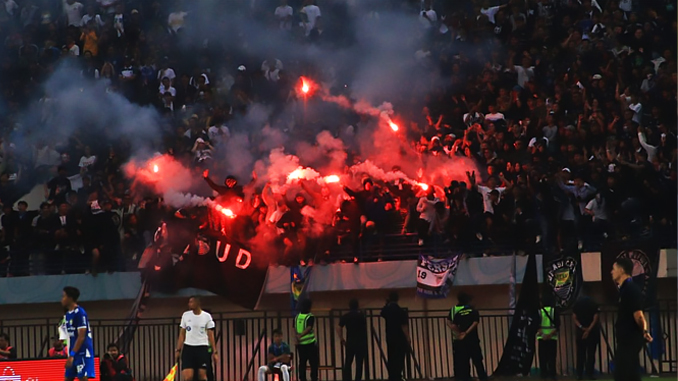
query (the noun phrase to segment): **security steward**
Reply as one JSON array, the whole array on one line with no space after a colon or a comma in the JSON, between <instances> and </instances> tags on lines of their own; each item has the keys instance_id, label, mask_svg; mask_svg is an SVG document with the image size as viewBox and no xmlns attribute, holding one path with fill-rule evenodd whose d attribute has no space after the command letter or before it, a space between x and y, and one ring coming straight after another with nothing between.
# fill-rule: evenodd
<instances>
[{"instance_id":1,"label":"security steward","mask_svg":"<svg viewBox=\"0 0 678 381\"><path fill-rule=\"evenodd\" d=\"M448 320L448 326L453 330L453 342L454 370L455 380L466 381L471 381L471 375L470 360L474 365L480 381L488 379L483 363L483 358L477 328L479 321L479 313L470 304L472 297L465 293L459 293L457 297L459 303L452 308Z\"/></svg>"},{"instance_id":2,"label":"security steward","mask_svg":"<svg viewBox=\"0 0 678 381\"><path fill-rule=\"evenodd\" d=\"M307 363L310 363L311 371L311 381L318 381L319 355L316 336L314 328L315 322L315 316L310 312L312 305L311 299L303 299L300 304L300 313L295 317L295 322L297 349L299 354L299 373L298 375L299 381L306 381L306 371Z\"/></svg>"},{"instance_id":3,"label":"security steward","mask_svg":"<svg viewBox=\"0 0 678 381\"><path fill-rule=\"evenodd\" d=\"M556 379L556 362L559 326L559 316L552 304L552 299L550 295L543 298L543 305L540 310L541 320L541 324L537 334L537 339L539 343L539 361L541 376L542 379Z\"/></svg>"}]
</instances>

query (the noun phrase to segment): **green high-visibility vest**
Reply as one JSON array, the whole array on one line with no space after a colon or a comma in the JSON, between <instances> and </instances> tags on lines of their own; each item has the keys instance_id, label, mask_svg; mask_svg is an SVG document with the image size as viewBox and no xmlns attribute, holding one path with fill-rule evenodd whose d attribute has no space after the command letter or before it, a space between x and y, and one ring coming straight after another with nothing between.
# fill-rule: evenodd
<instances>
[{"instance_id":1,"label":"green high-visibility vest","mask_svg":"<svg viewBox=\"0 0 678 381\"><path fill-rule=\"evenodd\" d=\"M538 333L537 339L541 340L543 335L550 335L556 331L555 324L555 319L556 319L553 307L544 307L540 310L541 316L541 334ZM557 335L551 337L552 340L557 340Z\"/></svg>"},{"instance_id":2,"label":"green high-visibility vest","mask_svg":"<svg viewBox=\"0 0 678 381\"><path fill-rule=\"evenodd\" d=\"M313 317L312 313L306 314L301 313L296 316L295 322L295 326L297 334L301 334L307 327L307 322L309 318ZM299 345L304 345L313 344L317 341L314 330L312 328L306 335L302 336L299 340Z\"/></svg>"},{"instance_id":3,"label":"green high-visibility vest","mask_svg":"<svg viewBox=\"0 0 678 381\"><path fill-rule=\"evenodd\" d=\"M460 315L467 315L472 312L471 308L467 306L455 306L451 309L450 316L452 321L454 321L455 316ZM457 339L456 333L453 332L453 339Z\"/></svg>"}]
</instances>

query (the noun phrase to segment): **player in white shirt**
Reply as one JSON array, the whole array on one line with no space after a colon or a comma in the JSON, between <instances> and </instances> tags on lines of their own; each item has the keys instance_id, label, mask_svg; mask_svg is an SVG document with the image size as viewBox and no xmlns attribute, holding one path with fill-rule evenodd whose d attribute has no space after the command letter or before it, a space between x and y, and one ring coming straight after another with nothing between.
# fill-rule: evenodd
<instances>
[{"instance_id":1,"label":"player in white shirt","mask_svg":"<svg viewBox=\"0 0 678 381\"><path fill-rule=\"evenodd\" d=\"M214 332L215 324L210 314L202 310L199 296L192 296L188 301L189 311L185 312L182 316L180 327L181 329L176 349L176 358L177 362L181 361L182 379L188 381L207 381L207 369L210 362L210 348L213 349L213 358L216 364L218 357L218 351L215 343ZM196 370L198 374L197 378L193 378Z\"/></svg>"}]
</instances>

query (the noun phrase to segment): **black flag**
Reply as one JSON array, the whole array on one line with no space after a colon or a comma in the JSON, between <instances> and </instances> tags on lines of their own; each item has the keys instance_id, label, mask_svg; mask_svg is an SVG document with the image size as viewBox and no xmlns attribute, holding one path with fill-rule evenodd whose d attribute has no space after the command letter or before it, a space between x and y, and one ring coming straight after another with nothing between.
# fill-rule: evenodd
<instances>
[{"instance_id":1,"label":"black flag","mask_svg":"<svg viewBox=\"0 0 678 381\"><path fill-rule=\"evenodd\" d=\"M607 287L608 300L612 302L616 302L618 298L618 290L615 284L612 282L610 273L615 260L618 258L627 258L631 259L634 265L632 277L634 281L642 291L645 297L645 307L653 306L656 302L656 282L659 259L659 248L654 243L649 242L623 243L609 243L604 246L601 254L602 258L601 262L602 264L603 283L608 285Z\"/></svg>"},{"instance_id":2,"label":"black flag","mask_svg":"<svg viewBox=\"0 0 678 381\"><path fill-rule=\"evenodd\" d=\"M146 266L146 276L153 287L163 292L173 293L183 288L191 287L210 291L248 309L254 309L257 305L265 285L268 263L264 255L258 256L248 248L232 239L212 230L195 231L190 225L181 221L170 221L161 227L156 235L156 245L159 255Z\"/></svg>"},{"instance_id":3,"label":"black flag","mask_svg":"<svg viewBox=\"0 0 678 381\"><path fill-rule=\"evenodd\" d=\"M527 376L530 372L535 352L535 337L540 325L539 310L539 288L537 274L536 257L531 253L528 259L519 297L508 336L501 359L493 375L500 376L511 376L522 375Z\"/></svg>"}]
</instances>

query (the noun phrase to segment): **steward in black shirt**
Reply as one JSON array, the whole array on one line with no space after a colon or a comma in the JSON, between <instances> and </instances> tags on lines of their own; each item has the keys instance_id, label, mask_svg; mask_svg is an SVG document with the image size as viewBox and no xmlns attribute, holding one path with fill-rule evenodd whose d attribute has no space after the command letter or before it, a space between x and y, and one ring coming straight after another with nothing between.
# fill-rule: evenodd
<instances>
[{"instance_id":1,"label":"steward in black shirt","mask_svg":"<svg viewBox=\"0 0 678 381\"><path fill-rule=\"evenodd\" d=\"M366 318L363 312L358 309L359 305L357 300L353 299L349 303L350 312L342 316L336 330L341 342L345 347L345 360L343 368L343 381L352 381L351 373L354 357L356 362L356 368L355 381L362 381L363 366L367 353L367 325ZM343 328L346 328L346 339L344 339Z\"/></svg>"},{"instance_id":2,"label":"steward in black shirt","mask_svg":"<svg viewBox=\"0 0 678 381\"><path fill-rule=\"evenodd\" d=\"M585 296L578 299L573 308L573 320L576 327L577 366L577 376L579 380L583 379L584 371L586 367L586 372L589 379L593 379L596 349L600 341L599 316L599 308L596 302Z\"/></svg>"},{"instance_id":3,"label":"steward in black shirt","mask_svg":"<svg viewBox=\"0 0 678 381\"><path fill-rule=\"evenodd\" d=\"M617 321L615 327L617 348L614 362L615 366L614 377L615 381L641 381L639 358L639 353L646 341L651 342L652 340L643 311L644 298L642 292L634 282L631 276L634 265L631 259L625 258L618 258L614 263L611 273L614 281L618 286L620 295Z\"/></svg>"}]
</instances>

